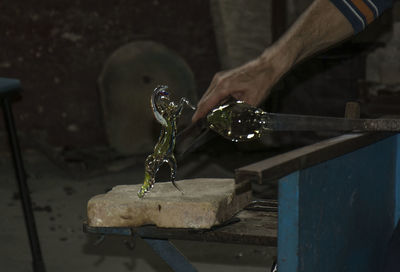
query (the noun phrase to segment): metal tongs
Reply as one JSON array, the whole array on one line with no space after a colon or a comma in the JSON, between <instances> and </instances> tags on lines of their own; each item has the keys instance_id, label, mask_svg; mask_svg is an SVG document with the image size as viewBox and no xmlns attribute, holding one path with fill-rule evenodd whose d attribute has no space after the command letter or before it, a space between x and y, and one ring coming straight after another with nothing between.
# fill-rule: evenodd
<instances>
[{"instance_id":1,"label":"metal tongs","mask_svg":"<svg viewBox=\"0 0 400 272\"><path fill-rule=\"evenodd\" d=\"M182 140L186 142L178 152L183 153L194 150L205 142L212 138L210 128L227 139L234 141L253 140L265 133L273 131L327 131L350 132L400 132L400 119L396 118L372 119L365 119L359 118L360 112L358 103L353 102L347 103L346 108L345 118L318 116L287 114L265 112L259 108L249 105L241 101L231 101L214 109L208 114L207 119L203 119L182 131L178 136ZM256 125L260 125L259 133L257 137L236 139L231 133L234 121L240 132L245 135L250 134ZM234 111L237 106L241 106L240 110L244 109L251 113L257 112L257 114L247 114L248 120L240 120L239 116L240 112ZM223 122L213 123L213 120L219 120L216 118L209 118L222 113L225 113Z\"/></svg>"}]
</instances>

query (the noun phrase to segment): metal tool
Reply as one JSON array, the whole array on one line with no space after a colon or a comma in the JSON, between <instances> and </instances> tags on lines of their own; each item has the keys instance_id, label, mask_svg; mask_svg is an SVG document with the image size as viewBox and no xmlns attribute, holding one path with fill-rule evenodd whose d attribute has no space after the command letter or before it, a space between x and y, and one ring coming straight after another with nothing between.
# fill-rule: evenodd
<instances>
[{"instance_id":1,"label":"metal tool","mask_svg":"<svg viewBox=\"0 0 400 272\"><path fill-rule=\"evenodd\" d=\"M207 143L217 136L212 130L210 130L205 119L202 119L197 122L190 125L178 133L176 140L175 154L177 159L181 160L187 155L191 153Z\"/></svg>"},{"instance_id":2,"label":"metal tool","mask_svg":"<svg viewBox=\"0 0 400 272\"><path fill-rule=\"evenodd\" d=\"M192 152L211 140L216 135L210 131L212 130L223 137L236 142L252 140L259 138L264 134L276 131L326 131L349 132L396 132L400 131L400 119L393 118L389 119L364 119L358 118L360 110L358 103L351 102L347 103L345 118L321 116L302 115L275 113L266 112L259 108L247 104L241 101L235 101L231 99L227 103L216 108L208 114L207 120L203 119L191 125L178 134L177 139L177 156L181 157Z\"/></svg>"},{"instance_id":3,"label":"metal tool","mask_svg":"<svg viewBox=\"0 0 400 272\"><path fill-rule=\"evenodd\" d=\"M271 199L256 199L258 200L254 200L243 209L248 210L255 211L274 212L278 212L278 204L277 200Z\"/></svg>"},{"instance_id":4,"label":"metal tool","mask_svg":"<svg viewBox=\"0 0 400 272\"><path fill-rule=\"evenodd\" d=\"M356 131L354 132L388 131L400 131L400 119L353 119L330 117L313 116L303 115L296 115L273 113L265 113L265 117L268 121L265 125L265 130L278 131L334 131L349 132Z\"/></svg>"},{"instance_id":5,"label":"metal tool","mask_svg":"<svg viewBox=\"0 0 400 272\"><path fill-rule=\"evenodd\" d=\"M211 111L207 117L208 124L210 128L222 136L235 142L253 140L261 137L261 135L273 131L327 131L350 132L365 132L380 131L391 132L400 131L400 119L371 119L347 118L327 117L303 115L272 113L266 112L259 108L247 104L242 101L234 101L223 105Z\"/></svg>"}]
</instances>

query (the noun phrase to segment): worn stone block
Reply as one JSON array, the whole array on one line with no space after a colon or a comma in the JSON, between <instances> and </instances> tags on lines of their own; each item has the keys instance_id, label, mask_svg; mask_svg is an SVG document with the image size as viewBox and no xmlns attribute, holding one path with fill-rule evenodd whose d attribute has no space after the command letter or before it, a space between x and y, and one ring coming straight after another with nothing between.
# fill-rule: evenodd
<instances>
[{"instance_id":1,"label":"worn stone block","mask_svg":"<svg viewBox=\"0 0 400 272\"><path fill-rule=\"evenodd\" d=\"M176 182L182 192L178 191L170 182L166 182L156 183L154 187L143 199L139 199L137 195L140 185L122 185L114 187L111 191L105 194L98 195L89 200L87 209L88 217L88 225L98 227L136 227L148 224L154 224L159 227L170 228L209 228L222 223L229 219L236 213L245 207L251 201L251 191L239 194L238 196L235 192L236 186L234 179L189 179Z\"/></svg>"}]
</instances>

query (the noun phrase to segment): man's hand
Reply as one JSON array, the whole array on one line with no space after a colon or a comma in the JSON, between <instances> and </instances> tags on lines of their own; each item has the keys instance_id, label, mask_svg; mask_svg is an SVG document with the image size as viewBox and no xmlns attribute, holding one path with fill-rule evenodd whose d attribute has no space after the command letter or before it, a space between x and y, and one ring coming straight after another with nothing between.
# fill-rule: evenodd
<instances>
[{"instance_id":1,"label":"man's hand","mask_svg":"<svg viewBox=\"0 0 400 272\"><path fill-rule=\"evenodd\" d=\"M285 65L283 58L279 59L279 55L275 49L271 47L265 51L260 57L234 69L217 73L214 77L208 89L200 100L196 111L193 116L192 121L194 122L203 117L212 109L231 96L238 100L242 100L251 105L258 106L268 95L271 88L287 70L289 65Z\"/></svg>"},{"instance_id":2,"label":"man's hand","mask_svg":"<svg viewBox=\"0 0 400 272\"><path fill-rule=\"evenodd\" d=\"M217 73L211 83L208 89L199 102L197 110L193 116L192 121L194 122L203 117L212 109L218 105L230 96L243 101L251 105L255 106L261 103L268 95L273 85L293 66L302 60L312 55L337 43L354 34L353 28L349 22L339 10L328 0L315 0L310 6L280 39L273 45L265 50L260 57L246 64L235 69L223 72Z\"/></svg>"}]
</instances>

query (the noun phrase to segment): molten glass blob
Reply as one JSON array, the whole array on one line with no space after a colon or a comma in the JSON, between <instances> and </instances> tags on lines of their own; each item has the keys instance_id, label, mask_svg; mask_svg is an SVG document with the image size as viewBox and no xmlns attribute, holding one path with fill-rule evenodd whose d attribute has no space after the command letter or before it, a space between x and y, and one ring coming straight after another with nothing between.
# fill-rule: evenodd
<instances>
[{"instance_id":1,"label":"molten glass blob","mask_svg":"<svg viewBox=\"0 0 400 272\"><path fill-rule=\"evenodd\" d=\"M268 117L264 111L256 107L251 106L241 101L235 101L220 106L211 111L207 116L208 126L213 130L222 136L232 141L237 142L248 141L260 138L263 131L268 130Z\"/></svg>"}]
</instances>

